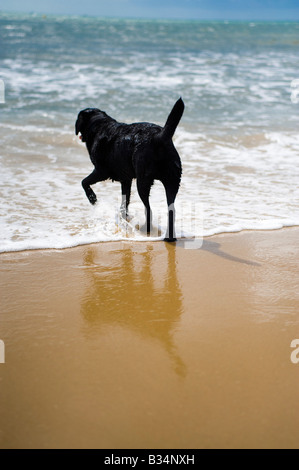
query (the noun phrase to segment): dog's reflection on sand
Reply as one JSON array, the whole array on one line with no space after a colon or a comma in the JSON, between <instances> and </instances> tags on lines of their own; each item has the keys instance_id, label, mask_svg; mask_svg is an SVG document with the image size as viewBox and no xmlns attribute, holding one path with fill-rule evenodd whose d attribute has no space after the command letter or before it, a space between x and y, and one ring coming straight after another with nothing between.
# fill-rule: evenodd
<instances>
[{"instance_id":1,"label":"dog's reflection on sand","mask_svg":"<svg viewBox=\"0 0 299 470\"><path fill-rule=\"evenodd\" d=\"M112 251L113 263L105 266L101 265L101 261L97 256L97 247L89 246L85 253L84 264L88 280L87 287L81 306L81 312L84 319L89 328L99 331L106 325L116 325L127 328L143 337L158 340L167 352L173 363L176 373L181 376L185 376L185 366L178 354L174 340L174 331L182 313L182 294L177 277L176 256L176 247L166 244L164 249L158 255L152 244L147 244L142 252L134 252L134 247L129 246L124 249ZM155 280L154 272L159 270L159 266L164 274L161 278L161 272ZM141 264L141 269L136 268L136 256Z\"/></svg>"}]
</instances>

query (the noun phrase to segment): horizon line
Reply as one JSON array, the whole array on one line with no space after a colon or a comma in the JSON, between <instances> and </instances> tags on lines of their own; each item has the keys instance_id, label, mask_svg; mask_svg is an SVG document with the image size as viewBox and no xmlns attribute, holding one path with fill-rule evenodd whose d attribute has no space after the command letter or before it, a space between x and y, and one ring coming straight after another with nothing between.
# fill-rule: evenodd
<instances>
[{"instance_id":1,"label":"horizon line","mask_svg":"<svg viewBox=\"0 0 299 470\"><path fill-rule=\"evenodd\" d=\"M208 22L220 22L224 23L227 22L260 23L280 23L284 22L291 23L299 23L299 19L259 19L253 18L249 19L235 18L206 18L208 17L196 18L160 17L156 16L151 17L149 16L122 16L108 15L86 14L57 13L51 13L32 11L9 10L9 11L0 9L0 14L13 15L18 15L38 16L45 19L49 17L80 18L116 20L127 20L148 21L146 20L155 21L173 21L182 22L186 21L195 22L199 21Z\"/></svg>"}]
</instances>

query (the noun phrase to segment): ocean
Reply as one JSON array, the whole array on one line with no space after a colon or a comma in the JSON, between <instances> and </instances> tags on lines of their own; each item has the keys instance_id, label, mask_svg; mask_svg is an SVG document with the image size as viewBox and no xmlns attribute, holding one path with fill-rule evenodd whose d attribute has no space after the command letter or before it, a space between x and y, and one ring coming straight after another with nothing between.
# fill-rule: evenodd
<instances>
[{"instance_id":1,"label":"ocean","mask_svg":"<svg viewBox=\"0 0 299 470\"><path fill-rule=\"evenodd\" d=\"M182 96L186 109L173 139L182 159L183 173L181 186L176 202L177 236L182 237L201 237L223 232L234 232L246 229L275 229L299 224L298 160L299 152L299 22L217 22L115 19L10 14L0 13L0 78L3 90L0 106L0 128L1 136L0 159L1 189L0 208L1 252L43 248L63 248L100 241L127 240L162 240L165 231L167 206L163 187L159 181L152 187L151 200L155 226L161 227L148 238L135 227L144 220L144 209L133 184L130 210L131 220L128 224L119 219L120 183L108 181L93 186L100 202L94 207L89 204L81 186L81 180L93 170L86 148L75 135L74 126L78 112L87 107L98 107L119 121L128 123L146 121L163 125L175 101Z\"/></svg>"}]
</instances>

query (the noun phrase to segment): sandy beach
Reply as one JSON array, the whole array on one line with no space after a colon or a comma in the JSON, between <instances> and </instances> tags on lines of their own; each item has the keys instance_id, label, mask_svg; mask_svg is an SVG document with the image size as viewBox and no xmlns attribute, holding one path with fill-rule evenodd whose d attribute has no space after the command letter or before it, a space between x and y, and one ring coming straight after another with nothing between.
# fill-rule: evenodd
<instances>
[{"instance_id":1,"label":"sandy beach","mask_svg":"<svg viewBox=\"0 0 299 470\"><path fill-rule=\"evenodd\" d=\"M299 440L299 365L291 362L291 341L299 336L298 242L299 228L290 228L276 231L243 232L205 238L201 249L185 250L180 242L171 245L160 242L137 243L125 242L102 243L63 250L32 251L1 254L1 303L0 336L5 345L5 364L0 364L0 448L57 448L146 449L237 448L297 448Z\"/></svg>"}]
</instances>

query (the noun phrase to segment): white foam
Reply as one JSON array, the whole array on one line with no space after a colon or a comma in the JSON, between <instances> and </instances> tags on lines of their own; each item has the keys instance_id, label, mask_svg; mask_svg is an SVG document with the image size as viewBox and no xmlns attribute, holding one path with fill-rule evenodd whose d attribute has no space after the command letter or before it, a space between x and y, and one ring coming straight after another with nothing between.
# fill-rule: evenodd
<instances>
[{"instance_id":1,"label":"white foam","mask_svg":"<svg viewBox=\"0 0 299 470\"><path fill-rule=\"evenodd\" d=\"M163 187L158 181L152 189L151 200L155 226L162 229L146 236L134 227L144 223L144 210L134 183L130 208L132 219L129 224L122 223L118 217L120 202L120 184L107 181L94 186L100 202L94 207L90 206L81 187L80 181L92 170L85 147L74 140L70 128L67 151L58 144L67 133L64 129L57 138L57 147L51 142L53 161L45 167L44 160L36 156L44 154L48 157L50 132L45 131L43 139L29 142L19 137L22 147L12 161L2 156L0 162L2 182L0 206L1 214L1 252L48 248L60 249L89 243L124 240L147 241L160 241L165 236L167 221L167 209ZM176 202L177 237L200 237L226 232L237 232L243 230L271 230L299 224L297 175L295 171L299 147L298 135L272 132L245 140L243 135L220 144L221 138L214 139L201 133L197 134L182 126L178 131L175 141L182 158L184 170L181 187ZM15 132L15 126L6 126L7 131ZM26 135L32 130L26 126ZM13 143L18 148L18 140Z\"/></svg>"}]
</instances>

